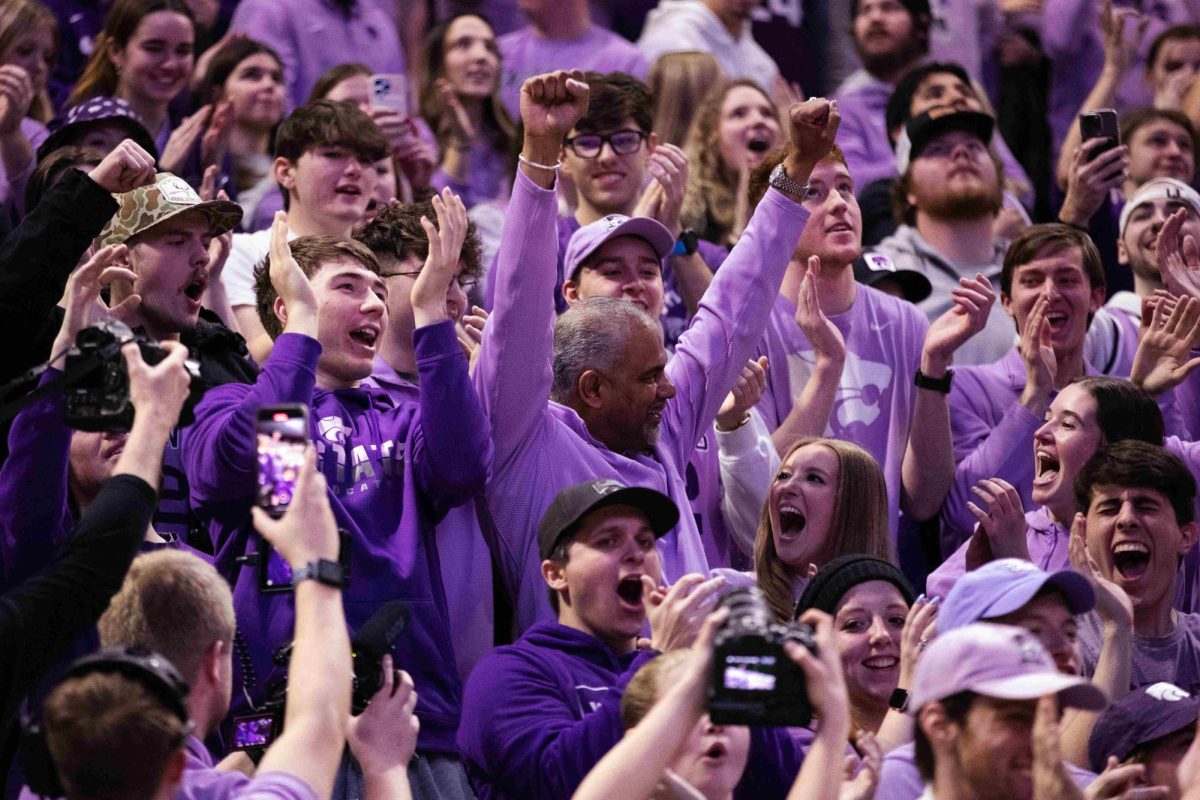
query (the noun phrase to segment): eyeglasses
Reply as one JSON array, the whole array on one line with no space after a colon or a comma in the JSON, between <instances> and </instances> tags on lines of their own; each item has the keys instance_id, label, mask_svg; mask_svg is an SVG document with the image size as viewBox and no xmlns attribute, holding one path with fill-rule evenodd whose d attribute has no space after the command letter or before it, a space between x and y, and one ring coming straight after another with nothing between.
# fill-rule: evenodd
<instances>
[{"instance_id":1,"label":"eyeglasses","mask_svg":"<svg viewBox=\"0 0 1200 800\"><path fill-rule=\"evenodd\" d=\"M624 129L606 135L592 134L582 134L565 140L565 144L571 148L575 155L581 158L595 158L600 155L604 144L608 143L616 154L623 155L633 153L640 149L642 143L649 135L645 132L634 129Z\"/></svg>"},{"instance_id":2,"label":"eyeglasses","mask_svg":"<svg viewBox=\"0 0 1200 800\"><path fill-rule=\"evenodd\" d=\"M411 277L415 278L421 274L421 270L414 270L412 271L401 271L384 273L380 273L380 277L387 278L400 276ZM461 277L455 280L459 286L464 291L468 291L479 283L477 278L463 278Z\"/></svg>"}]
</instances>

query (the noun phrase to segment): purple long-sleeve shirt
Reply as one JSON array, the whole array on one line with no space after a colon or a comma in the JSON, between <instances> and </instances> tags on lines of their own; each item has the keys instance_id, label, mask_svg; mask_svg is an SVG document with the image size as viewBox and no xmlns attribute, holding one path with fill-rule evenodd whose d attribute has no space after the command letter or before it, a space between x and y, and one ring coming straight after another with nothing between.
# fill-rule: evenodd
<instances>
[{"instance_id":1,"label":"purple long-sleeve shirt","mask_svg":"<svg viewBox=\"0 0 1200 800\"><path fill-rule=\"evenodd\" d=\"M655 451L631 457L613 452L594 438L574 409L547 400L552 381L556 215L554 191L540 188L519 172L507 214L497 266L495 307L485 331L474 381L492 425L496 451L494 468L485 496L489 519L480 519L486 533L496 542L498 562L516 602L518 628L551 618L534 535L541 516L559 490L587 479L610 476L628 485L651 487L670 496L682 510L680 525L657 542L667 583L691 572L708 573L708 564L688 499L685 470L697 442L710 425L765 328L791 253L808 218L807 211L772 188L767 192L741 238L701 300L699 310L665 369L678 394L666 403Z\"/></svg>"},{"instance_id":2,"label":"purple long-sleeve shirt","mask_svg":"<svg viewBox=\"0 0 1200 800\"><path fill-rule=\"evenodd\" d=\"M228 574L235 572L234 559L260 547L248 519L256 484L256 412L262 404L309 403L311 432L337 524L348 534L351 581L343 593L348 623L353 632L388 600L403 599L409 608L409 623L392 649L398 667L412 673L420 697L416 711L421 723L419 749L452 754L461 693L450 637L446 637L446 604L441 583L434 525L451 509L481 491L492 458L488 426L469 383L466 362L449 321L419 328L413 338L421 384L428 387L418 403L394 404L381 389L324 389L315 387L320 344L306 335L281 334L254 385L225 385L209 391L196 413L196 422L185 433L182 450L198 518L207 525L216 549L218 567ZM255 567L242 569L233 590L241 635L246 643L246 660L234 659L239 678L257 701L273 677L272 652L292 637L294 608L291 594L261 594ZM234 714L244 705L235 691ZM245 662L254 670L248 679Z\"/></svg>"}]
</instances>

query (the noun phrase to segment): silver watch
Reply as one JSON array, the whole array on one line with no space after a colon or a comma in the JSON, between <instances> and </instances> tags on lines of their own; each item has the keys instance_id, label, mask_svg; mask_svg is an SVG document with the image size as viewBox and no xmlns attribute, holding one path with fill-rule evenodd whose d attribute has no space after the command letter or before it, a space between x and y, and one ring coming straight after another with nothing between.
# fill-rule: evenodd
<instances>
[{"instance_id":1,"label":"silver watch","mask_svg":"<svg viewBox=\"0 0 1200 800\"><path fill-rule=\"evenodd\" d=\"M782 161L772 171L769 177L769 185L781 191L802 199L806 197L809 187L809 183L800 184L793 180L786 172Z\"/></svg>"}]
</instances>

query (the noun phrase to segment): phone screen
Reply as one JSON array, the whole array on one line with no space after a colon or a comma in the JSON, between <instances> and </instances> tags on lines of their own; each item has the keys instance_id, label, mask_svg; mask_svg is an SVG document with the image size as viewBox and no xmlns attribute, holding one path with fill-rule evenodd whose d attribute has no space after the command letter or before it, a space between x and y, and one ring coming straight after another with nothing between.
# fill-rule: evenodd
<instances>
[{"instance_id":1,"label":"phone screen","mask_svg":"<svg viewBox=\"0 0 1200 800\"><path fill-rule=\"evenodd\" d=\"M234 740L233 749L238 750L256 749L270 746L275 736L275 721L276 717L274 713L237 717L234 721Z\"/></svg>"},{"instance_id":2,"label":"phone screen","mask_svg":"<svg viewBox=\"0 0 1200 800\"><path fill-rule=\"evenodd\" d=\"M258 462L257 503L270 515L277 518L282 516L292 500L303 464L309 435L306 408L301 405L263 407L259 412L257 426L257 458Z\"/></svg>"}]
</instances>

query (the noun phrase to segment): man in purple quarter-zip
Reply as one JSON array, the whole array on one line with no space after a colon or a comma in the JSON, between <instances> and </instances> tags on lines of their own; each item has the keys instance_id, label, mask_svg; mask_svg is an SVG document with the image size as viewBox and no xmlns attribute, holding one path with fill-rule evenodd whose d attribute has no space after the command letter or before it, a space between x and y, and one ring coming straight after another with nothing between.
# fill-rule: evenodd
<instances>
[{"instance_id":1,"label":"man in purple quarter-zip","mask_svg":"<svg viewBox=\"0 0 1200 800\"><path fill-rule=\"evenodd\" d=\"M493 428L496 456L485 497L489 519L480 524L493 526L500 549L496 557L515 600L518 626L549 617L533 534L542 513L560 488L596 476L663 491L684 510L680 524L658 542L666 582L709 568L688 500L684 473L691 454L744 367L762 333L790 255L809 215L801 205L803 182L832 145L839 118L834 104L818 99L793 105L789 113L795 153L781 165L744 235L703 296L693 322L668 361L658 320L633 303L601 296L577 304L555 322L551 296L556 278L556 168L564 137L587 110L588 90L581 73L556 73L528 83L521 93L525 149L509 207L497 267L496 305L484 334L474 380ZM675 244L672 235L653 219L633 218L625 235L608 242L656 261Z\"/></svg>"},{"instance_id":2,"label":"man in purple quarter-zip","mask_svg":"<svg viewBox=\"0 0 1200 800\"><path fill-rule=\"evenodd\" d=\"M256 384L209 391L183 444L184 462L192 482L192 502L213 538L218 569L236 577L234 596L245 650L237 653L238 707L243 694L257 701L274 677L273 652L291 636L293 604L290 596L261 594L254 569L238 569L236 558L261 548L250 527L249 513L256 489L256 413L263 404L306 403L311 407L310 429L338 524L346 534L351 580L345 591L346 613L352 632L389 600L403 599L410 619L392 648L396 665L411 673L421 698L417 708L421 732L414 765L443 797L463 797L467 790L454 745L461 691L448 629L433 525L482 489L492 454L487 420L469 383L466 362L447 311L447 291L457 267L466 227L465 207L448 191L433 201L441 232L427 224L431 255L411 291L417 373L425 390L418 401L394 403L383 391L358 386L371 373L378 344L387 327L387 288L374 255L360 243L326 237L300 237L288 245L286 216L276 215L268 259L256 269L258 308L263 327L277 340ZM417 797L436 796L417 785Z\"/></svg>"}]
</instances>

